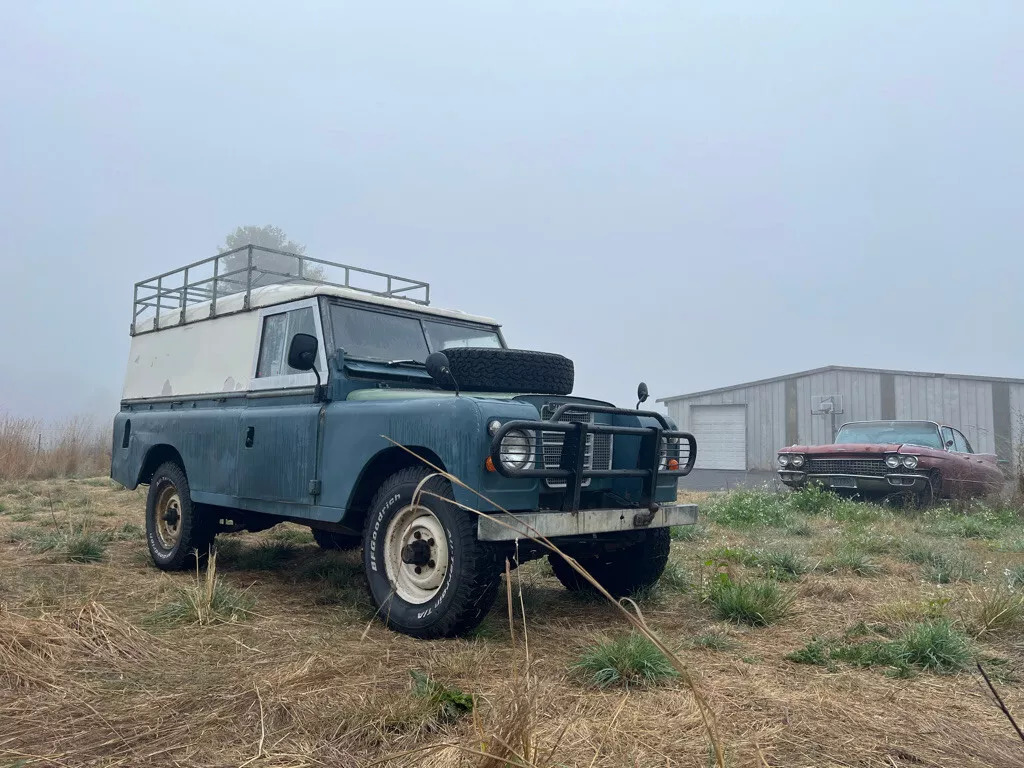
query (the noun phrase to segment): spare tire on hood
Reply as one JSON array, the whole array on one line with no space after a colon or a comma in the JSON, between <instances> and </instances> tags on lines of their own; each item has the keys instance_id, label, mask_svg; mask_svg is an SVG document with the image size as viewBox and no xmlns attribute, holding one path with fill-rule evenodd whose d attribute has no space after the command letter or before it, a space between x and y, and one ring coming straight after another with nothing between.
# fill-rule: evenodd
<instances>
[{"instance_id":1,"label":"spare tire on hood","mask_svg":"<svg viewBox=\"0 0 1024 768\"><path fill-rule=\"evenodd\" d=\"M574 385L574 363L562 355L535 351L494 348L454 347L443 350L449 361L449 368L462 391L501 392L565 395L571 393Z\"/></svg>"}]
</instances>

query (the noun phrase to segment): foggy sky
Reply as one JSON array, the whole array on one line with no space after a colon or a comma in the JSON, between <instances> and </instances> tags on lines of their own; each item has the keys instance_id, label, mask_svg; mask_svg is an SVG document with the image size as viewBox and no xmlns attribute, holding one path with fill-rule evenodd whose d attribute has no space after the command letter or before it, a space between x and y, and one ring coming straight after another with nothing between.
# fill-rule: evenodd
<instances>
[{"instance_id":1,"label":"foggy sky","mask_svg":"<svg viewBox=\"0 0 1024 768\"><path fill-rule=\"evenodd\" d=\"M655 398L831 364L1024 377L1021 312L1024 161L1024 3L909 2L593 3L570 2L290 3L17 3L0 1L0 328L0 412L46 417L116 409L126 362L133 282L215 253L227 232L242 224L275 224L316 255L430 281L434 303L499 318L510 346L562 352L577 362L577 392L632 405L636 383L645 378Z\"/></svg>"}]
</instances>

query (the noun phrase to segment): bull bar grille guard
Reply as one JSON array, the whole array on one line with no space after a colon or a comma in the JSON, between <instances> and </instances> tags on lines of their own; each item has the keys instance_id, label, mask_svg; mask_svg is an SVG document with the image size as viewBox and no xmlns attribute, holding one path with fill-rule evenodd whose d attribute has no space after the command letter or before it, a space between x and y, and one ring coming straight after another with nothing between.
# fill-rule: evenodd
<instances>
[{"instance_id":1,"label":"bull bar grille guard","mask_svg":"<svg viewBox=\"0 0 1024 768\"><path fill-rule=\"evenodd\" d=\"M561 506L562 512L579 510L582 483L589 478L643 478L643 484L638 507L651 508L660 477L683 477L692 470L696 457L696 440L691 433L672 429L661 413L579 403L565 403L557 408L548 420L515 420L504 423L492 437L490 457L495 469L507 478L538 478L565 481ZM531 468L517 468L506 465L501 458L501 444L506 435L515 429L533 434L533 446L539 445L541 432L560 432L565 435L558 469L538 466L536 448ZM584 463L587 434L637 436L642 438L636 468L586 469ZM646 427L640 427L558 421L563 413L570 410L609 415L623 415L654 418L659 424ZM685 464L680 461L678 470L667 469L668 458L678 458L679 448L683 441L688 445ZM660 467L662 440L667 441L666 468Z\"/></svg>"}]
</instances>

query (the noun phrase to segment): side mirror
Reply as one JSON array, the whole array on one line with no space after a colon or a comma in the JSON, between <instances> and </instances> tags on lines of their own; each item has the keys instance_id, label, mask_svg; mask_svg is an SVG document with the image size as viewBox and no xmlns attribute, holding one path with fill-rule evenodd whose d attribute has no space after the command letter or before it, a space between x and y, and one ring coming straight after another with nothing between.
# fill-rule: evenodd
<instances>
[{"instance_id":1,"label":"side mirror","mask_svg":"<svg viewBox=\"0 0 1024 768\"><path fill-rule=\"evenodd\" d=\"M308 334L299 333L292 338L288 352L288 365L293 369L303 371L315 370L315 366L318 350L318 341L316 337Z\"/></svg>"},{"instance_id":2,"label":"side mirror","mask_svg":"<svg viewBox=\"0 0 1024 768\"><path fill-rule=\"evenodd\" d=\"M649 393L648 388L645 382L640 382L637 389L637 399L638 397L637 409L639 409L640 405L646 402L649 397Z\"/></svg>"},{"instance_id":3,"label":"side mirror","mask_svg":"<svg viewBox=\"0 0 1024 768\"><path fill-rule=\"evenodd\" d=\"M458 384L450 369L450 363L446 355L442 352L434 352L427 356L424 364L428 373L436 383L444 389L454 390L457 395L459 390Z\"/></svg>"}]
</instances>

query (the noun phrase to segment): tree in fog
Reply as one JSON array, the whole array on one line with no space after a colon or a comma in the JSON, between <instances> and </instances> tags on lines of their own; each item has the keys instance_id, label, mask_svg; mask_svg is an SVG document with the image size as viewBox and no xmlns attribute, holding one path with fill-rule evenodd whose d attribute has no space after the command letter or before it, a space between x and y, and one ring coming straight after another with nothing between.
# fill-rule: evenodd
<instances>
[{"instance_id":1,"label":"tree in fog","mask_svg":"<svg viewBox=\"0 0 1024 768\"><path fill-rule=\"evenodd\" d=\"M305 246L290 239L280 227L269 225L261 226L247 225L238 227L227 235L219 249L220 253L251 245L258 246L301 256L305 254ZM253 287L299 279L300 261L294 256L253 250L253 267L263 272L253 274ZM240 274L233 275L223 282L219 292L233 292L245 289L245 270L249 253L245 250L221 258L219 272L223 274L243 270ZM302 275L315 279L322 277L322 270L316 265L307 264ZM277 274L264 274L270 272Z\"/></svg>"}]
</instances>

